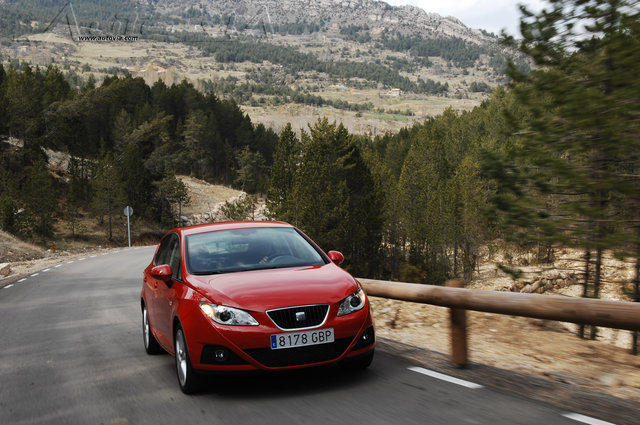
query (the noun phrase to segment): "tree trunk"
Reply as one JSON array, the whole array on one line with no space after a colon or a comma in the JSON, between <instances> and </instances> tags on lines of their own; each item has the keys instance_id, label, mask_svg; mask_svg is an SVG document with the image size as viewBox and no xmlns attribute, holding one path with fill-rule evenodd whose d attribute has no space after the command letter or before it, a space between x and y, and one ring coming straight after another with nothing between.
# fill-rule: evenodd
<instances>
[{"instance_id":1,"label":"tree trunk","mask_svg":"<svg viewBox=\"0 0 640 425\"><path fill-rule=\"evenodd\" d=\"M473 273L474 266L472 256L470 244L467 242L463 251L463 274L464 278L467 282L471 280Z\"/></svg>"},{"instance_id":2,"label":"tree trunk","mask_svg":"<svg viewBox=\"0 0 640 425\"><path fill-rule=\"evenodd\" d=\"M585 298L588 294L588 290L590 274L590 267L591 253L590 249L586 249L584 254L585 266L582 297ZM584 338L585 330L585 325L580 324L578 333L580 338Z\"/></svg>"},{"instance_id":3,"label":"tree trunk","mask_svg":"<svg viewBox=\"0 0 640 425\"><path fill-rule=\"evenodd\" d=\"M537 245L537 249L536 260L538 264L539 264L543 262L543 244L544 243L540 242Z\"/></svg>"},{"instance_id":4,"label":"tree trunk","mask_svg":"<svg viewBox=\"0 0 640 425\"><path fill-rule=\"evenodd\" d=\"M441 251L442 263L442 269L443 277L444 275L447 280L450 276L449 275L449 270L448 259L444 246L442 246L440 250Z\"/></svg>"},{"instance_id":5,"label":"tree trunk","mask_svg":"<svg viewBox=\"0 0 640 425\"><path fill-rule=\"evenodd\" d=\"M637 248L638 250L635 265L634 288L634 302L640 302L640 243ZM639 332L635 330L632 334L632 345L631 352L634 356L638 354L638 336ZM638 230L640 233L640 226Z\"/></svg>"},{"instance_id":6,"label":"tree trunk","mask_svg":"<svg viewBox=\"0 0 640 425\"><path fill-rule=\"evenodd\" d=\"M71 219L71 221L70 221L72 233L72 238L75 238L75 212L72 208Z\"/></svg>"},{"instance_id":7,"label":"tree trunk","mask_svg":"<svg viewBox=\"0 0 640 425\"><path fill-rule=\"evenodd\" d=\"M109 230L108 235L109 233L108 240L112 242L112 218L111 203L111 199L110 188L108 188L107 191L107 203L108 223L108 228Z\"/></svg>"},{"instance_id":8,"label":"tree trunk","mask_svg":"<svg viewBox=\"0 0 640 425\"><path fill-rule=\"evenodd\" d=\"M46 220L44 215L42 215L41 218L41 231L43 245L46 241Z\"/></svg>"},{"instance_id":9,"label":"tree trunk","mask_svg":"<svg viewBox=\"0 0 640 425\"><path fill-rule=\"evenodd\" d=\"M454 257L453 259L454 277L458 277L458 266L457 262L458 252L458 244L457 239L454 246Z\"/></svg>"},{"instance_id":10,"label":"tree trunk","mask_svg":"<svg viewBox=\"0 0 640 425\"><path fill-rule=\"evenodd\" d=\"M600 282L601 275L602 257L602 248L598 247L596 251L596 257L594 277L594 285L593 298L599 298ZM590 339L595 340L597 332L597 327L591 325L590 335Z\"/></svg>"}]
</instances>

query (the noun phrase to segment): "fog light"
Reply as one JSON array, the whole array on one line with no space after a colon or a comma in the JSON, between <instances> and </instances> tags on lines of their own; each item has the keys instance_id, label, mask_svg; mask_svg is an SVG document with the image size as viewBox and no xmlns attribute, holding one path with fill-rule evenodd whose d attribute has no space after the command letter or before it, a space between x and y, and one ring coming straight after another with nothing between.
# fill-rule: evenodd
<instances>
[{"instance_id":1,"label":"fog light","mask_svg":"<svg viewBox=\"0 0 640 425\"><path fill-rule=\"evenodd\" d=\"M222 348L214 351L214 357L217 362L223 362L227 359L228 355L227 350L226 350Z\"/></svg>"},{"instance_id":2,"label":"fog light","mask_svg":"<svg viewBox=\"0 0 640 425\"><path fill-rule=\"evenodd\" d=\"M372 345L375 341L375 335L373 326L371 326L365 330L357 341L352 350L357 350Z\"/></svg>"}]
</instances>

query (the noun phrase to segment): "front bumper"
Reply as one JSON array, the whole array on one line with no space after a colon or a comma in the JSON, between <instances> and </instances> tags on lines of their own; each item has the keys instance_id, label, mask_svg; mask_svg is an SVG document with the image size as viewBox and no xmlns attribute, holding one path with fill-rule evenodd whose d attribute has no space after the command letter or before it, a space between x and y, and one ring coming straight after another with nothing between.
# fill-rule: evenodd
<instances>
[{"instance_id":1,"label":"front bumper","mask_svg":"<svg viewBox=\"0 0 640 425\"><path fill-rule=\"evenodd\" d=\"M215 325L201 313L191 317L189 328L185 328L185 334L192 364L195 369L206 371L238 371L294 369L328 364L341 361L346 358L361 355L373 349L375 345L375 334L368 304L361 311L337 318L337 306L331 306L326 323L316 329L334 328L334 343L275 350L270 349L270 335L289 332L278 328L265 313L251 312L261 325L257 326L223 326ZM223 359L216 359L216 350L228 350Z\"/></svg>"}]
</instances>

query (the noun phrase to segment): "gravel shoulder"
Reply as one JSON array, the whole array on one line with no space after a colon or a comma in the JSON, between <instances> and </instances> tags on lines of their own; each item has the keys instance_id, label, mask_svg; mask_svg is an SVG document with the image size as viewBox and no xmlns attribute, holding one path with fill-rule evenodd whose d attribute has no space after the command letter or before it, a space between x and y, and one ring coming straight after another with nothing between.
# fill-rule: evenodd
<instances>
[{"instance_id":1,"label":"gravel shoulder","mask_svg":"<svg viewBox=\"0 0 640 425\"><path fill-rule=\"evenodd\" d=\"M568 385L577 390L588 390L635 402L640 402L640 356L632 356L628 350L608 343L603 340L581 340L562 323L533 319L468 311L470 360L474 363L525 374L558 384ZM448 309L436 306L370 297L378 336L416 347L440 353L446 357L449 349ZM609 330L615 332L630 333L626 331Z\"/></svg>"},{"instance_id":2,"label":"gravel shoulder","mask_svg":"<svg viewBox=\"0 0 640 425\"><path fill-rule=\"evenodd\" d=\"M640 412L636 401L613 396L596 388L577 386L571 382L556 380L534 374L530 372L517 372L504 365L500 366L490 365L477 361L470 363L465 369L459 369L450 363L448 356L444 353L382 337L378 339L377 350L397 357L401 357L417 365L451 376L517 395L521 397L547 403L563 410L599 418L618 425L637 425L640 421ZM464 402L459 399L452 399L451 403Z\"/></svg>"}]
</instances>

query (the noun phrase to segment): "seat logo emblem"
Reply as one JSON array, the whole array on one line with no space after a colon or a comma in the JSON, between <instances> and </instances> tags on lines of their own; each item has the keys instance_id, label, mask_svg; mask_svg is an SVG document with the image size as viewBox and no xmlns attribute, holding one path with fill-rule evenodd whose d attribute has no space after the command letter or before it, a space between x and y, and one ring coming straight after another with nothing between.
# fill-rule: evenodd
<instances>
[{"instance_id":1,"label":"seat logo emblem","mask_svg":"<svg viewBox=\"0 0 640 425\"><path fill-rule=\"evenodd\" d=\"M305 312L304 311L300 311L295 313L295 317L297 322L303 322L306 318Z\"/></svg>"}]
</instances>

